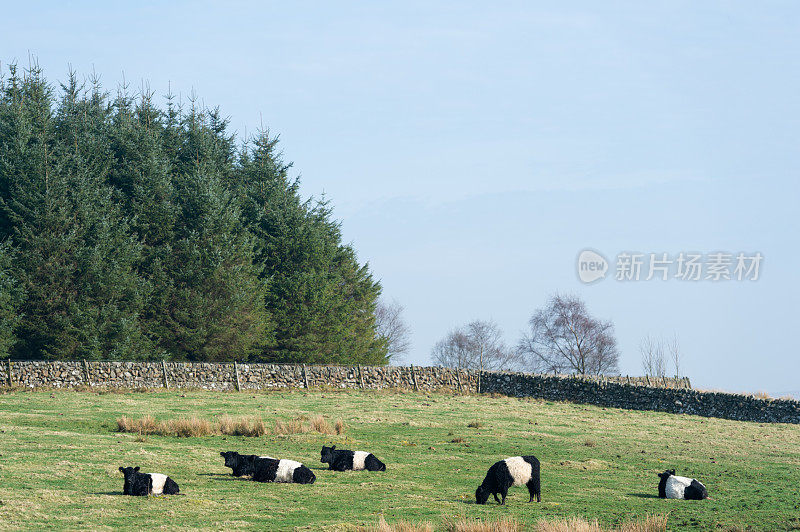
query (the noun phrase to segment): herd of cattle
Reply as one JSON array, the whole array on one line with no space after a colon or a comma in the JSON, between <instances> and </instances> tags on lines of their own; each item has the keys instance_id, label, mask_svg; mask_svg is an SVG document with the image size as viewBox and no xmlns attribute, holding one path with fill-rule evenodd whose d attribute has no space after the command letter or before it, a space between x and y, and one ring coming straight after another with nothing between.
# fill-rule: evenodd
<instances>
[{"instance_id":1,"label":"herd of cattle","mask_svg":"<svg viewBox=\"0 0 800 532\"><path fill-rule=\"evenodd\" d=\"M535 456L515 456L498 461L490 467L483 481L475 493L477 504L485 504L491 494L499 504L504 504L509 487L526 485L530 495L529 502L541 502L540 463ZM243 455L233 451L219 453L224 459L225 466L231 468L234 477L250 476L253 481L310 484L315 483L316 477L310 468L294 460L278 459L267 456ZM179 485L167 475L154 473L141 473L138 467L118 467L124 476L123 494L137 496L178 494ZM370 452L344 450L323 446L321 453L321 462L329 464L327 469L337 471L385 471L387 466ZM657 474L660 478L658 493L660 498L701 500L709 497L705 486L696 479L677 476L674 469Z\"/></svg>"}]
</instances>

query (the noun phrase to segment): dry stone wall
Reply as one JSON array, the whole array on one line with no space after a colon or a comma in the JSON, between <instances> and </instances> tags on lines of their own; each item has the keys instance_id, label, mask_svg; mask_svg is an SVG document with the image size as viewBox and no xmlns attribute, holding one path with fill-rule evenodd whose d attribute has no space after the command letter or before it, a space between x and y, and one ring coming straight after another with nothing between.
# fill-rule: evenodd
<instances>
[{"instance_id":1,"label":"dry stone wall","mask_svg":"<svg viewBox=\"0 0 800 532\"><path fill-rule=\"evenodd\" d=\"M605 377L581 378L564 375L542 375L500 372L483 372L479 378L478 371L434 367L394 366L380 367L213 363L86 361L5 361L0 364L0 381L3 385L30 387L67 387L86 386L132 388L198 388L212 390L246 390L317 387L367 389L375 390L390 388L427 391L446 389L473 393L479 391L519 397L534 397L550 400L578 402L625 409L662 411L758 422L800 423L800 402L792 400L772 400L743 395L692 390L687 379L655 379L644 377Z\"/></svg>"},{"instance_id":2,"label":"dry stone wall","mask_svg":"<svg viewBox=\"0 0 800 532\"><path fill-rule=\"evenodd\" d=\"M749 395L715 392L703 392L684 387L666 387L644 386L626 382L624 377L615 379L595 380L565 376L537 375L518 373L484 373L482 380L483 391L522 397L534 397L558 401L567 401L634 410L651 410L682 414L688 414L737 420L761 422L800 423L800 402L793 400L757 398Z\"/></svg>"}]
</instances>

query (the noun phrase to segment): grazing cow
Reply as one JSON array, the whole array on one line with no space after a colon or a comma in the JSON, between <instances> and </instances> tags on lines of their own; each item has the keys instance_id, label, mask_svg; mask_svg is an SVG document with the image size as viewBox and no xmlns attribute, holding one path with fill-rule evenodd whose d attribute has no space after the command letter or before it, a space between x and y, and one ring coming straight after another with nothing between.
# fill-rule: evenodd
<instances>
[{"instance_id":1,"label":"grazing cow","mask_svg":"<svg viewBox=\"0 0 800 532\"><path fill-rule=\"evenodd\" d=\"M541 502L540 477L540 462L535 456L516 456L499 461L490 467L485 478L476 491L476 504L485 504L490 494L494 495L495 500L500 504L504 504L509 487L527 485L530 496L529 502L536 498L537 502ZM502 502L498 497L499 493L502 497Z\"/></svg>"},{"instance_id":2,"label":"grazing cow","mask_svg":"<svg viewBox=\"0 0 800 532\"><path fill-rule=\"evenodd\" d=\"M164 494L170 495L179 493L179 487L177 483L169 477L163 474L151 473L139 473L140 467L119 467L119 471L123 473L124 477L124 481L123 494L135 496L159 495Z\"/></svg>"},{"instance_id":3,"label":"grazing cow","mask_svg":"<svg viewBox=\"0 0 800 532\"><path fill-rule=\"evenodd\" d=\"M699 500L708 498L708 493L706 487L696 479L678 476L675 475L675 469L657 474L660 478L658 489L660 498L676 499Z\"/></svg>"},{"instance_id":4,"label":"grazing cow","mask_svg":"<svg viewBox=\"0 0 800 532\"><path fill-rule=\"evenodd\" d=\"M253 469L252 480L260 482L277 482L288 483L311 484L317 479L314 474L308 467L297 461L282 459L266 458L255 458L253 465Z\"/></svg>"},{"instance_id":5,"label":"grazing cow","mask_svg":"<svg viewBox=\"0 0 800 532\"><path fill-rule=\"evenodd\" d=\"M221 452L219 453L225 460L225 466L232 468L232 475L239 477L253 474L254 462L258 458L272 458L268 456L246 455L242 455L237 452L231 451Z\"/></svg>"},{"instance_id":6,"label":"grazing cow","mask_svg":"<svg viewBox=\"0 0 800 532\"><path fill-rule=\"evenodd\" d=\"M376 471L386 471L386 465L378 459L371 453L362 451L336 450L335 446L328 447L323 446L321 452L321 463L329 463L329 470L341 471L352 470L357 471L361 470Z\"/></svg>"}]
</instances>

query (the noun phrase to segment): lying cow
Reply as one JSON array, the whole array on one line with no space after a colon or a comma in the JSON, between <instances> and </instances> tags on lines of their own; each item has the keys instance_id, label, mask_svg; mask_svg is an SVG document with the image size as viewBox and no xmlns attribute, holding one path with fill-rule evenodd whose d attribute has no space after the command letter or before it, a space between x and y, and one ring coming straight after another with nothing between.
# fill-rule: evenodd
<instances>
[{"instance_id":1,"label":"lying cow","mask_svg":"<svg viewBox=\"0 0 800 532\"><path fill-rule=\"evenodd\" d=\"M253 469L252 480L259 482L275 482L288 483L311 484L316 480L315 474L308 467L297 461L282 459L277 459L266 457L263 458L259 457L253 461Z\"/></svg>"},{"instance_id":2,"label":"lying cow","mask_svg":"<svg viewBox=\"0 0 800 532\"><path fill-rule=\"evenodd\" d=\"M119 471L123 473L124 477L124 481L123 494L135 496L159 495L163 494L170 495L179 493L179 485L167 475L155 473L143 473L139 472L140 466L135 467L119 467Z\"/></svg>"},{"instance_id":3,"label":"lying cow","mask_svg":"<svg viewBox=\"0 0 800 532\"><path fill-rule=\"evenodd\" d=\"M699 500L708 498L708 493L706 487L696 479L678 476L675 475L675 470L673 469L657 474L660 478L658 489L660 498L676 499Z\"/></svg>"},{"instance_id":4,"label":"lying cow","mask_svg":"<svg viewBox=\"0 0 800 532\"><path fill-rule=\"evenodd\" d=\"M321 452L321 463L329 463L329 470L342 471L352 470L357 471L361 470L376 471L386 471L386 465L370 453L363 451L337 450L334 446L329 447L323 446Z\"/></svg>"}]
</instances>

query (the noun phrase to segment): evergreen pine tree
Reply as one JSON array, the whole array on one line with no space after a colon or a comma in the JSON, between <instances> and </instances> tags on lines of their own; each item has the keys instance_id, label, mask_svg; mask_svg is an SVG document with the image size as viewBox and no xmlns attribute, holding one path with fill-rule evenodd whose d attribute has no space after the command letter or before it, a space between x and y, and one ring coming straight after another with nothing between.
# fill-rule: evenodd
<instances>
[{"instance_id":1,"label":"evergreen pine tree","mask_svg":"<svg viewBox=\"0 0 800 532\"><path fill-rule=\"evenodd\" d=\"M257 260L263 265L262 277L268 288L266 303L275 325L275 345L265 351L264 358L268 360L317 363L341 363L346 362L385 363L386 347L374 331L374 308L380 292L380 285L373 281L366 266L360 267L351 248L340 244L341 236L338 223L333 221L326 203L300 200L297 183L288 177L289 165L283 164L277 149L277 139L271 139L265 131L255 139L252 148L240 156L238 185L243 204L245 222L258 240Z\"/></svg>"},{"instance_id":2,"label":"evergreen pine tree","mask_svg":"<svg viewBox=\"0 0 800 532\"><path fill-rule=\"evenodd\" d=\"M16 340L15 331L21 319L19 309L24 299L24 292L15 278L12 269L14 249L6 242L1 242L0 247L0 358L6 358L10 355L10 351Z\"/></svg>"}]
</instances>

